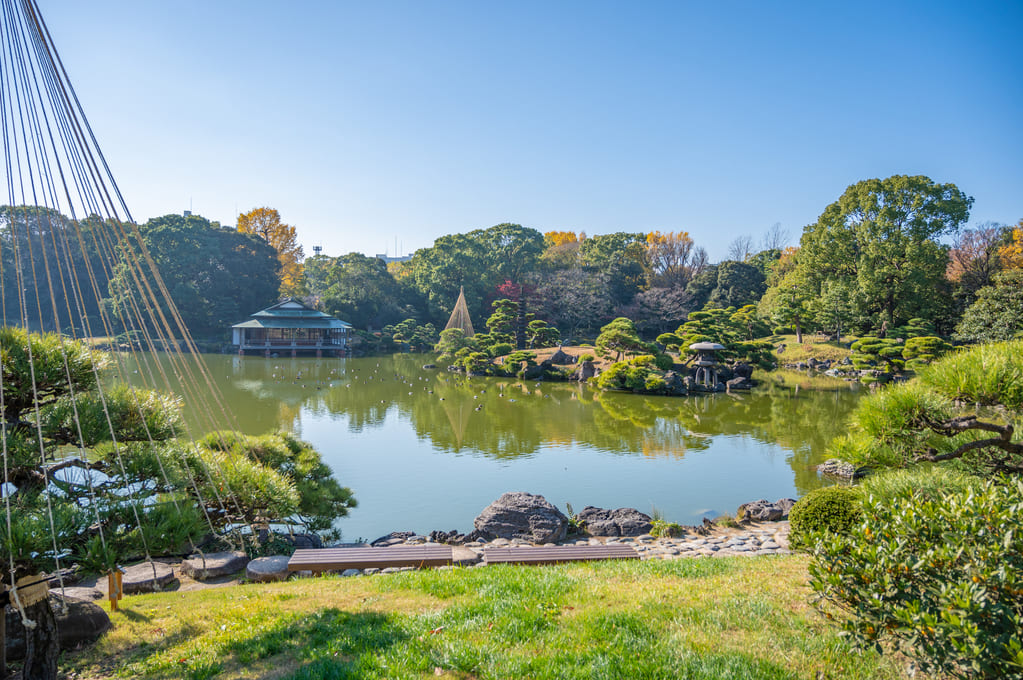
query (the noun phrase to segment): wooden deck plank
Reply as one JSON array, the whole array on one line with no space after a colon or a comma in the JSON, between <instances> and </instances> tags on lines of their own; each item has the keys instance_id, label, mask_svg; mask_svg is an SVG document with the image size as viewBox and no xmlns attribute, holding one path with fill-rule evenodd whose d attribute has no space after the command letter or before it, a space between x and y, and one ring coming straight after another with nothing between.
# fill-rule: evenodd
<instances>
[{"instance_id":1,"label":"wooden deck plank","mask_svg":"<svg viewBox=\"0 0 1023 680\"><path fill-rule=\"evenodd\" d=\"M443 545L432 545L428 546L400 546L384 547L301 549L295 551L288 563L288 571L308 571L319 572L333 570L402 567L425 567L449 565L453 562L451 546Z\"/></svg>"},{"instance_id":2,"label":"wooden deck plank","mask_svg":"<svg viewBox=\"0 0 1023 680\"><path fill-rule=\"evenodd\" d=\"M639 554L630 546L622 544L610 544L598 546L580 546L572 545L541 547L517 547L499 548L489 547L484 549L484 560L489 564L505 563L512 564L553 564L577 561L585 561L611 559L639 559Z\"/></svg>"}]
</instances>

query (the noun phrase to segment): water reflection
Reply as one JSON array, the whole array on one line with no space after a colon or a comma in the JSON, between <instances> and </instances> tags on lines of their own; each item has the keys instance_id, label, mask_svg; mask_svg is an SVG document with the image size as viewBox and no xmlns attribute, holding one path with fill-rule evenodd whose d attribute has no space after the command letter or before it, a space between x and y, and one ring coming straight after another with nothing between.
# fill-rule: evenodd
<instances>
[{"instance_id":1,"label":"water reflection","mask_svg":"<svg viewBox=\"0 0 1023 680\"><path fill-rule=\"evenodd\" d=\"M711 502L707 495L723 497L726 512L742 493L763 496L801 494L822 484L812 466L821 461L826 443L838 434L858 395L846 388L823 392L768 385L751 393L674 398L598 392L573 383L538 383L507 379L473 379L422 366L430 357L410 355L364 359L279 359L210 355L206 359L212 376L234 416L238 428L252 434L283 428L312 440L331 462L345 470L345 483L352 485L360 499L392 493L406 505L412 492L359 488L350 478L367 475L363 484L394 484L394 469L386 481L378 467L423 465L424 474L452 475L467 481L477 468L432 457L424 463L422 450L454 460L479 459L492 461L506 470L511 465L538 490L549 481L536 478L544 466L582 467L583 473L557 481L559 493L572 497L572 483L591 493L633 484L636 497L657 496L658 507L672 505L661 497L687 494L686 511ZM513 490L512 482L488 474L482 483L494 486L479 493L488 502L504 491ZM199 432L210 427L202 422L207 413L186 399L186 416ZM631 458L637 462L627 469L607 461ZM598 502L589 497L577 500L581 504ZM616 490L616 499L630 494Z\"/></svg>"}]
</instances>

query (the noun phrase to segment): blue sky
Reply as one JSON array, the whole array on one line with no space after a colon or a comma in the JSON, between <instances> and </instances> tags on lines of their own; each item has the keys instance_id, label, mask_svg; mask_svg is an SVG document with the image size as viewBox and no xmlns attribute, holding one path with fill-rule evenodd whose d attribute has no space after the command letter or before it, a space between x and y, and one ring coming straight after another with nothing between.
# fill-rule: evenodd
<instances>
[{"instance_id":1,"label":"blue sky","mask_svg":"<svg viewBox=\"0 0 1023 680\"><path fill-rule=\"evenodd\" d=\"M238 212L269 205L297 228L308 255L315 244L332 256L351 251L392 254L429 246L437 236L513 221L536 229L588 232L687 230L717 261L738 234L759 235L779 221L796 242L800 231L858 179L920 173L958 186L976 199L970 222L1014 223L1023 217L1023 4L1017 1L852 3L722 2L338 2L39 0L43 15L135 219L188 210L233 225Z\"/></svg>"}]
</instances>

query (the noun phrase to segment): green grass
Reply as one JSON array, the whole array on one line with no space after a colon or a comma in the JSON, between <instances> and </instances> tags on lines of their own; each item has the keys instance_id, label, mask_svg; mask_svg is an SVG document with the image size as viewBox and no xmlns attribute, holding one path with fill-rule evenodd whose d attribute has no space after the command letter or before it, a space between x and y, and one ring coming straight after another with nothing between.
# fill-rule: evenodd
<instances>
[{"instance_id":1,"label":"green grass","mask_svg":"<svg viewBox=\"0 0 1023 680\"><path fill-rule=\"evenodd\" d=\"M853 650L810 605L804 556L574 564L543 568L510 566L405 573L378 577L316 579L125 598L121 612L111 614L116 628L93 647L64 659L64 667L78 678L430 678L690 678L694 679L899 678L901 660Z\"/></svg>"},{"instance_id":2,"label":"green grass","mask_svg":"<svg viewBox=\"0 0 1023 680\"><path fill-rule=\"evenodd\" d=\"M852 354L847 345L857 338L850 336L843 336L843 343L833 341L819 342L813 339L815 336L811 334L803 334L803 344L797 343L795 335L779 335L765 338L777 347L785 343L785 350L779 355L775 349L774 356L779 365L807 362L812 358L821 361L829 360L836 363Z\"/></svg>"}]
</instances>

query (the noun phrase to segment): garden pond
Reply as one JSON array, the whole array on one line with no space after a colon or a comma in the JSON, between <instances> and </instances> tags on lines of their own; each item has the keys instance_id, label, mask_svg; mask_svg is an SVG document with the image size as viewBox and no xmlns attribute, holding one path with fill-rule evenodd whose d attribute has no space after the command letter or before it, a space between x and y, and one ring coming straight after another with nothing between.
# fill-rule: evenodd
<instances>
[{"instance_id":1,"label":"garden pond","mask_svg":"<svg viewBox=\"0 0 1023 680\"><path fill-rule=\"evenodd\" d=\"M860 394L853 386L837 381L821 390L769 381L749 392L681 397L660 397L600 391L578 383L525 382L517 379L475 378L424 367L432 358L424 355L359 358L272 358L204 354L208 378L221 397L225 410L182 388L172 376L163 384L182 394L192 437L214 428L233 427L251 435L287 429L315 446L340 482L353 490L359 505L337 524L347 540L372 539L391 531L471 530L475 515L504 492L523 491L540 494L562 509L633 507L685 525L735 510L740 503L763 498L797 497L825 484L813 467L824 460L827 442L845 431L845 423ZM181 375L166 355L149 356L136 375Z\"/></svg>"}]
</instances>

